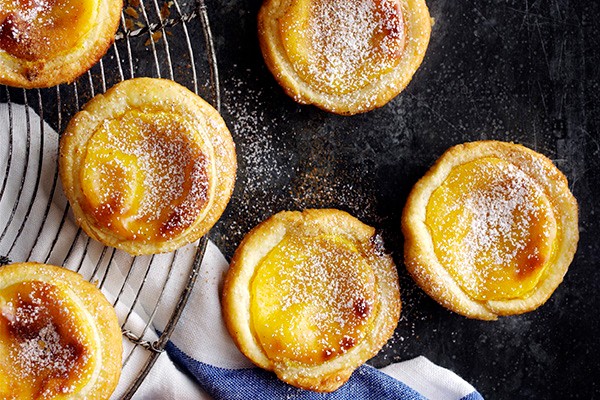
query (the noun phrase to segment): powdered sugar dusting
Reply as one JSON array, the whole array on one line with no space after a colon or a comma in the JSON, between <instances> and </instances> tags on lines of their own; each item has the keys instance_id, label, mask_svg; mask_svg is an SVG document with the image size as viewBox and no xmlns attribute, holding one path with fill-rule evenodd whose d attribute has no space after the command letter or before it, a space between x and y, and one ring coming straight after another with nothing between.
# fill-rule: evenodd
<instances>
[{"instance_id":1,"label":"powdered sugar dusting","mask_svg":"<svg viewBox=\"0 0 600 400\"><path fill-rule=\"evenodd\" d=\"M16 360L20 367L22 373L27 376L33 376L39 369L50 369L60 376L66 375L70 370L70 366L71 360L75 357L73 348L65 347L61 344L61 337L53 324L49 323L40 330L35 337L25 340L18 344L18 348Z\"/></svg>"},{"instance_id":2,"label":"powdered sugar dusting","mask_svg":"<svg viewBox=\"0 0 600 400\"><path fill-rule=\"evenodd\" d=\"M48 0L21 0L15 2L21 6L16 6L12 13L7 16L0 27L0 36L10 37L15 41L19 43L25 43L32 39L31 30L28 28L34 24L41 24L41 27L47 27L52 25L52 18L44 18L52 9L52 4L56 1Z\"/></svg>"},{"instance_id":3,"label":"powdered sugar dusting","mask_svg":"<svg viewBox=\"0 0 600 400\"><path fill-rule=\"evenodd\" d=\"M48 12L52 9L52 5L57 2L55 0L17 0L21 5L15 13L17 15L26 22L32 23L39 19L42 15Z\"/></svg>"},{"instance_id":4,"label":"powdered sugar dusting","mask_svg":"<svg viewBox=\"0 0 600 400\"><path fill-rule=\"evenodd\" d=\"M442 264L457 270L461 284L470 293L478 297L502 296L516 290L514 285L521 285L520 281L504 288L502 282L515 280L513 273L520 276L539 267L544 259L548 239L553 231L546 210L540 205L544 195L532 178L513 164L505 163L495 163L492 167L479 165L476 173L484 175L485 186L476 185L462 191L459 198L442 200L453 202L447 205L450 214L459 212L462 216L457 224L467 223L452 235L439 238L435 243L437 249L441 250L439 255ZM464 237L454 237L459 234L464 231Z\"/></svg>"},{"instance_id":5,"label":"powdered sugar dusting","mask_svg":"<svg viewBox=\"0 0 600 400\"><path fill-rule=\"evenodd\" d=\"M294 305L301 304L306 302L317 303L317 307L321 312L313 315L314 321L319 328L324 329L329 321L334 321L344 328L350 323L357 312L359 317L364 318L368 316L370 308L373 303L372 299L366 300L365 296L373 287L366 288L363 283L369 280L364 270L355 271L350 266L354 260L346 258L340 253L324 248L315 248L313 254L293 266L293 278L288 274L281 276L282 284L291 289L282 300L282 310L284 311ZM335 265L335 268L328 268L327 265ZM292 261L294 256L290 254ZM323 296L324 292L329 295Z\"/></svg>"},{"instance_id":6,"label":"powdered sugar dusting","mask_svg":"<svg viewBox=\"0 0 600 400\"><path fill-rule=\"evenodd\" d=\"M380 298L376 291L375 266L367 264L363 254L350 249L335 239L324 237L306 237L298 238L288 237L278 245L274 253L261 263L254 278L253 290L256 303L253 318L262 346L273 359L290 358L300 362L310 363L328 360L344 353L358 344L369 334L365 328L374 315L373 310ZM385 274L391 272L378 270L379 279L393 279ZM377 312L389 312L385 304Z\"/></svg>"},{"instance_id":7,"label":"powdered sugar dusting","mask_svg":"<svg viewBox=\"0 0 600 400\"><path fill-rule=\"evenodd\" d=\"M255 225L270 212L271 204L284 202L288 191L282 188L290 178L290 154L284 143L277 139L284 133L286 118L285 114L269 115L265 99L266 93L259 82L244 78L229 78L225 86L224 116L229 125L236 144L238 163L238 172L236 186L236 192L232 201L237 206L236 215L228 220L226 226L212 230L213 240L217 240L220 248L225 249L235 243L231 238L237 236L240 240L249 228L242 224ZM250 70L242 70L243 75L250 75ZM221 240L214 235L223 231Z\"/></svg>"},{"instance_id":8,"label":"powdered sugar dusting","mask_svg":"<svg viewBox=\"0 0 600 400\"><path fill-rule=\"evenodd\" d=\"M334 89L341 85L350 90L362 87L369 83L370 75L366 70L376 74L387 67L387 60L394 59L399 56L403 46L405 32L401 9L397 1L391 0L359 0L345 1L317 0L311 2L310 15L305 34L312 47L306 65L309 75L325 88Z\"/></svg>"},{"instance_id":9,"label":"powdered sugar dusting","mask_svg":"<svg viewBox=\"0 0 600 400\"><path fill-rule=\"evenodd\" d=\"M65 27L72 26L77 27L77 23L81 23L87 5L71 0L18 0L8 4L2 13L2 20L0 24L0 47L17 57L28 60L43 59L53 55L54 50L58 52L66 49L73 45L83 33L74 28L70 31Z\"/></svg>"},{"instance_id":10,"label":"powdered sugar dusting","mask_svg":"<svg viewBox=\"0 0 600 400\"><path fill-rule=\"evenodd\" d=\"M374 172L370 165L354 160L361 173L357 175L354 169L343 167L345 151L336 144L346 132L330 132L325 122L298 125L298 120L305 121L313 117L305 114L306 110L300 109L292 113L284 107L279 108L267 107L275 94L265 89L259 80L239 76L253 76L251 70L245 70L234 64L233 77L228 78L224 86L224 114L236 142L239 166L235 192L229 207L229 215L211 231L212 238L226 254L232 254L242 237L254 226L278 210L299 210L311 208L335 208L348 210L359 219L377 221L377 213L374 209L375 203L373 190Z\"/></svg>"},{"instance_id":11,"label":"powdered sugar dusting","mask_svg":"<svg viewBox=\"0 0 600 400\"><path fill-rule=\"evenodd\" d=\"M466 200L464 207L472 216L469 230L465 240L465 261L472 266L479 254L491 252L493 264L508 264L514 259L518 252L525 248L526 243L518 239L530 228L533 215L536 211L533 205L534 201L531 189L531 180L521 171L509 163L506 168L513 179L509 181L497 179L493 180L489 188L475 190ZM510 251L505 247L502 252L498 250L501 240L508 240L512 245Z\"/></svg>"},{"instance_id":12,"label":"powdered sugar dusting","mask_svg":"<svg viewBox=\"0 0 600 400\"><path fill-rule=\"evenodd\" d=\"M160 112L149 115L132 112L119 121L103 121L102 133L106 134L106 140L100 144L110 156L103 158L104 164L89 166L98 182L93 189L102 200L105 214L120 216L126 228L129 221L134 221L136 225L131 228L134 236L160 236L167 237L171 232L183 230L193 223L207 200L209 185L207 172L208 161L200 148L185 135L187 128L169 114ZM125 133L134 130L133 134ZM155 232L157 224L160 228Z\"/></svg>"},{"instance_id":13,"label":"powdered sugar dusting","mask_svg":"<svg viewBox=\"0 0 600 400\"><path fill-rule=\"evenodd\" d=\"M265 195L267 189L264 184L273 176L280 176L285 173L283 164L276 156L276 151L274 145L277 124L285 120L285 116L280 116L280 121L271 121L265 113L264 108L265 104L260 102L260 98L264 97L263 88L253 90L248 88L246 82L242 80L230 80L226 94L230 100L224 103L227 114L231 116L230 120L237 142L241 144L239 148L240 165L246 170L253 171L242 183L241 187L244 193L251 193L255 197L260 190Z\"/></svg>"},{"instance_id":14,"label":"powdered sugar dusting","mask_svg":"<svg viewBox=\"0 0 600 400\"><path fill-rule=\"evenodd\" d=\"M1 329L8 334L7 340L10 365L8 369L15 379L25 382L30 382L37 392L42 394L42 398L52 397L54 393L71 393L74 389L73 382L85 378L81 373L89 358L80 333L70 321L71 312L56 293L53 286L39 282L25 282L12 287L15 294L2 307L2 321L0 321L0 328L4 323L6 327Z\"/></svg>"}]
</instances>

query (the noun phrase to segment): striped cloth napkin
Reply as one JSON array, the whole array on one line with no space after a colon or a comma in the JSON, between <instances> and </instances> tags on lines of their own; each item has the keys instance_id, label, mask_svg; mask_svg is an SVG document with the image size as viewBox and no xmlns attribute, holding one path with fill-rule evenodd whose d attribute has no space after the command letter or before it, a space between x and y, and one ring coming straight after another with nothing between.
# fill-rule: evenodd
<instances>
[{"instance_id":1,"label":"striped cloth napkin","mask_svg":"<svg viewBox=\"0 0 600 400\"><path fill-rule=\"evenodd\" d=\"M196 380L209 396L216 399L323 399L347 400L365 399L416 400L420 399L443 400L471 400L482 399L481 395L470 385L453 372L438 366L423 357L397 363L379 370L367 365L356 370L348 382L335 392L328 394L320 394L295 388L280 381L271 373L255 367L239 352L227 332L221 316L220 301L220 291L223 275L229 266L216 246L209 243L201 271L201 276L181 320L167 347L168 357L179 367ZM182 391L178 391L178 385L175 381L155 386L148 383L142 395L149 399L162 390L157 398L186 398ZM154 370L157 376L175 376L166 371ZM188 398L200 398L199 393Z\"/></svg>"},{"instance_id":2,"label":"striped cloth napkin","mask_svg":"<svg viewBox=\"0 0 600 400\"><path fill-rule=\"evenodd\" d=\"M155 340L168 321L172 309L162 308L150 318L156 302L156 294L161 292L165 277L154 275L146 279L144 266L152 263L153 269L167 273L169 265L174 264L167 290L161 299L162 304L176 304L182 286L187 282L189 269L196 250L195 244L184 247L174 254L132 258L124 252L108 250L79 231L70 212L63 221L66 200L58 181L56 191L52 189L57 166L58 134L38 117L33 110L14 104L10 108L0 103L0 171L10 171L6 180L0 175L0 182L4 187L0 200L0 256L8 256L13 262L28 261L47 262L78 270L86 277L91 277L99 270L108 270L102 289L109 301L115 302L120 322L133 332L144 331L146 340ZM423 357L394 364L379 370L367 365L360 367L345 385L332 394L321 394L295 388L280 381L272 374L256 367L240 353L229 336L221 316L220 299L221 283L228 264L216 245L209 243L195 288L166 349L135 395L135 399L383 399L414 400L418 399L471 400L483 398L474 388L451 371L438 366ZM119 399L135 377L146 356L143 351L136 351L129 340L123 339L124 354L127 364L113 398ZM132 313L126 304L136 303ZM137 290L144 281L144 290ZM128 284L122 287L126 275Z\"/></svg>"}]
</instances>

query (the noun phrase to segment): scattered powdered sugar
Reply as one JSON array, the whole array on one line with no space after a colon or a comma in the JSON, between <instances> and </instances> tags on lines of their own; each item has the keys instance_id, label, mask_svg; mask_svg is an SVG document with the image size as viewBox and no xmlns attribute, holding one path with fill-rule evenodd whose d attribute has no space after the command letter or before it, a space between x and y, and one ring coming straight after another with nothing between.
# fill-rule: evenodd
<instances>
[{"instance_id":1,"label":"scattered powdered sugar","mask_svg":"<svg viewBox=\"0 0 600 400\"><path fill-rule=\"evenodd\" d=\"M324 330L332 320L337 323L343 328L358 315L361 318L366 318L374 301L364 299L369 292L363 283L369 280L364 271L357 271L351 267L352 262L345 259L335 252L331 252L324 249L318 249L317 254L313 254L293 267L294 271L293 277L281 276L282 285L290 289L287 295L282 300L282 311L286 310L292 306L309 302L316 305L321 312L311 316L319 328ZM336 266L327 268L327 264Z\"/></svg>"},{"instance_id":2,"label":"scattered powdered sugar","mask_svg":"<svg viewBox=\"0 0 600 400\"><path fill-rule=\"evenodd\" d=\"M145 118L134 116L127 116L115 126L115 121L104 121L103 130L107 135L106 149L133 158L135 162L124 162L118 157L111 158L110 163L117 164L127 177L134 177L131 182L115 182L115 177L110 168L104 168L99 177L101 185L97 185L96 190L104 189L100 196L104 199L110 199L119 194L121 185L133 185L130 189L125 188L125 192L137 190L135 177L143 176L143 194L138 209L128 210L131 205L124 202L122 198L119 206L124 211L129 212L133 220L160 221L169 218L164 229L169 230L187 227L194 221L200 209L198 206L205 203L208 195L207 160L200 148L181 133L186 129L179 123L164 113L154 113L150 122ZM135 141L128 135L123 135L119 131L126 131L130 126L135 126L137 136Z\"/></svg>"},{"instance_id":3,"label":"scattered powdered sugar","mask_svg":"<svg viewBox=\"0 0 600 400\"><path fill-rule=\"evenodd\" d=\"M16 360L25 376L33 376L41 370L49 370L53 371L53 375L66 377L72 368L72 361L76 358L75 351L72 347L64 346L61 342L61 337L52 323L49 323L37 332L35 336L19 343L17 353Z\"/></svg>"},{"instance_id":4,"label":"scattered powdered sugar","mask_svg":"<svg viewBox=\"0 0 600 400\"><path fill-rule=\"evenodd\" d=\"M8 321L9 323L13 323L15 320L15 311L14 306L12 302L9 302L5 304L0 308L0 315Z\"/></svg>"},{"instance_id":5,"label":"scattered powdered sugar","mask_svg":"<svg viewBox=\"0 0 600 400\"><path fill-rule=\"evenodd\" d=\"M525 256L529 259L537 257L538 247L530 245L535 238L530 237L532 226L540 221L548 225L548 220L540 215L541 211L537 205L543 195L534 180L513 164L497 165L494 172L484 172L489 179L484 187L476 187L464 194L457 204L451 205L450 210L464 209L469 219L465 236L461 239L462 247L459 254L445 247L450 242L436 243L443 250L441 260L446 265L457 265L466 277L478 276L483 279L497 279L505 274L498 275L494 271L503 271L509 268L516 268L519 273L518 259L522 259L524 252L529 252ZM478 280L466 279L461 283L468 286L471 291L478 292ZM485 269L481 268L481 262L486 262ZM547 228L541 234L548 235Z\"/></svg>"},{"instance_id":6,"label":"scattered powdered sugar","mask_svg":"<svg viewBox=\"0 0 600 400\"><path fill-rule=\"evenodd\" d=\"M120 133L112 132L110 120L104 120L104 129L108 134L107 148L116 152L122 152L135 158L140 171L133 171L133 175L137 173L144 176L145 195L138 210L137 218L147 217L154 221L159 218L164 208L174 199L180 196L183 192L184 175L179 163L187 164L189 157L181 140L176 137L168 141L156 139L158 135L152 135L152 127L144 121L140 120L136 121L140 128L141 140L133 142L124 137ZM111 181L116 177L109 175L103 175L102 179L106 182L102 186L110 192L112 188ZM126 171L130 171L132 167L117 157L113 159ZM106 193L104 197L110 197L110 193Z\"/></svg>"},{"instance_id":7,"label":"scattered powdered sugar","mask_svg":"<svg viewBox=\"0 0 600 400\"><path fill-rule=\"evenodd\" d=\"M52 286L37 282L21 284L25 291L17 291L15 298L2 306L2 316L6 321L11 340L9 345L10 353L9 358L13 363L10 371L15 375L39 385L38 389L46 395L46 390L53 391L58 390L63 393L69 392L73 386L58 384L57 379L69 380L73 373L86 363L88 357L79 339L79 333L74 326L58 326L66 322L61 319L70 314L69 310L57 296ZM54 381L52 385L48 387L48 382Z\"/></svg>"},{"instance_id":8,"label":"scattered powdered sugar","mask_svg":"<svg viewBox=\"0 0 600 400\"><path fill-rule=\"evenodd\" d=\"M274 260L277 273L277 278L272 282L277 282L279 295L277 311L285 314L286 322L273 327L273 338L286 337L288 331L303 335L299 343L289 343L285 348L296 357L306 360L320 360L332 358L355 346L368 333L364 331L364 326L371 318L374 305L377 298L375 278L372 269L366 266L360 266L362 256L348 249L340 248L338 244L327 239L308 238L301 243L287 242L277 248L286 255ZM262 345L270 346L271 339ZM261 298L261 294L257 292L257 298ZM270 285L264 285L267 290Z\"/></svg>"},{"instance_id":9,"label":"scattered powdered sugar","mask_svg":"<svg viewBox=\"0 0 600 400\"><path fill-rule=\"evenodd\" d=\"M377 218L373 186L374 172L369 164L354 161L361 174L356 174L356 169L345 167L344 149L337 145L346 132L331 132L328 127L329 121L322 121L305 114L313 111L300 109L291 114L286 106L273 108L268 105L283 95L265 90L260 80L246 78L253 73L234 64L234 70L224 85L224 116L235 140L238 159L238 170L235 193L222 220L211 233L211 237L227 255L231 254L244 235L255 225L280 210L300 210L310 208L340 208L363 220ZM314 122L305 124L311 117Z\"/></svg>"},{"instance_id":10,"label":"scattered powdered sugar","mask_svg":"<svg viewBox=\"0 0 600 400\"><path fill-rule=\"evenodd\" d=\"M509 165L513 171L513 179L507 182L493 181L491 187L486 190L479 189L470 195L464 205L472 216L470 227L465 241L466 245L466 260L473 262L478 253L495 250L492 255L494 264L505 264L510 262L525 245L523 241L510 240L515 236L514 229L525 231L529 229L531 222L532 203L530 185L527 176L515 167ZM508 239L513 243L512 251L497 251L498 243L503 239ZM517 222L517 214L522 215Z\"/></svg>"},{"instance_id":11,"label":"scattered powdered sugar","mask_svg":"<svg viewBox=\"0 0 600 400\"><path fill-rule=\"evenodd\" d=\"M41 18L48 14L52 9L53 5L57 1L49 0L28 0L22 1L17 1L21 6L16 6L14 10L10 15L13 18L24 23L30 24L43 22L43 20L48 20L45 22L47 26L52 23L51 18ZM18 27L14 25L10 28L14 29L13 33L13 37L17 40L27 33L16 29Z\"/></svg>"},{"instance_id":12,"label":"scattered powdered sugar","mask_svg":"<svg viewBox=\"0 0 600 400\"><path fill-rule=\"evenodd\" d=\"M366 67L375 68L373 62L378 59L376 54L392 57L396 56L399 49L399 43L403 42L405 33L401 10L395 0L336 0L319 0L311 2L311 15L306 33L310 38L313 48L308 63L309 73L326 86L334 86L342 82L346 85L361 87L367 83L368 77L356 72Z\"/></svg>"},{"instance_id":13,"label":"scattered powdered sugar","mask_svg":"<svg viewBox=\"0 0 600 400\"><path fill-rule=\"evenodd\" d=\"M39 32L46 28L51 28L55 22L51 13L53 7L56 1L50 0L26 0L19 3L13 10L9 9L9 13L0 25L0 38L6 38L16 43L25 45L29 44L33 41L43 41L48 46L50 43L49 39Z\"/></svg>"},{"instance_id":14,"label":"scattered powdered sugar","mask_svg":"<svg viewBox=\"0 0 600 400\"><path fill-rule=\"evenodd\" d=\"M236 145L238 168L235 192L228 208L230 212L235 207L234 215L212 230L212 239L216 241L222 250L232 246L254 225L271 213L274 204L283 204L288 192L286 186L291 174L289 153L285 143L278 138L286 135L285 128L286 116L282 114L269 115L269 108L265 97L269 95L257 81L245 78L229 77L224 87L223 115L230 129ZM249 75L249 70L238 71L238 66L234 65L236 75L240 74Z\"/></svg>"},{"instance_id":15,"label":"scattered powdered sugar","mask_svg":"<svg viewBox=\"0 0 600 400\"><path fill-rule=\"evenodd\" d=\"M247 86L247 82L243 80L231 79L226 87L226 94L228 101L224 103L225 112L230 116L229 121L232 126L232 131L236 138L240 167L252 172L241 177L245 180L240 185L244 193L253 193L260 192L264 195L268 189L265 184L273 177L284 175L284 168L273 144L279 123L284 121L284 117L280 116L278 121L270 120L265 111L265 104L259 100L265 95L262 88L252 89Z\"/></svg>"}]
</instances>

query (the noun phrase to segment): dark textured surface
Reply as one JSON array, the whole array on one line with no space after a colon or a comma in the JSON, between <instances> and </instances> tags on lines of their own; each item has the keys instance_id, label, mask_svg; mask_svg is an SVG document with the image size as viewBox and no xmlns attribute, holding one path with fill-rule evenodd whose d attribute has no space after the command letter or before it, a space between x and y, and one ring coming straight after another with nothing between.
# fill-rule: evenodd
<instances>
[{"instance_id":1,"label":"dark textured surface","mask_svg":"<svg viewBox=\"0 0 600 400\"><path fill-rule=\"evenodd\" d=\"M600 228L597 221L600 180L600 76L600 3L593 1L481 1L429 0L429 6L435 21L431 42L423 64L406 90L387 106L360 116L339 117L308 106L299 106L284 94L263 64L256 37L256 16L260 1L224 0L208 2L216 42L223 89L223 113L238 145L239 176L234 197L212 236L230 258L245 233L260 221L280 210L336 206L385 231L386 245L397 261L404 305L402 318L393 339L371 363L379 366L421 355L460 374L488 398L527 399L600 398L600 340L598 334L600 326L600 271L598 261ZM493 322L473 321L449 312L430 299L409 279L403 265L400 215L410 188L435 160L451 145L479 139L495 139L519 142L549 156L567 176L580 205L581 238L577 255L563 283L545 305L530 313Z\"/></svg>"}]
</instances>

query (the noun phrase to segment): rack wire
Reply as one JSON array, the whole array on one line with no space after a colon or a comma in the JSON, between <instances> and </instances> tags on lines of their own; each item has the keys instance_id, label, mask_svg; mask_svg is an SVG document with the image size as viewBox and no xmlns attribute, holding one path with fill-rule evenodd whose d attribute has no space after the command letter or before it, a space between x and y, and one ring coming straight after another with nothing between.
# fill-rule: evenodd
<instances>
[{"instance_id":1,"label":"rack wire","mask_svg":"<svg viewBox=\"0 0 600 400\"><path fill-rule=\"evenodd\" d=\"M69 229L69 205L63 198L56 165L51 166L53 172L47 180L47 152L58 139L50 131L63 132L69 120L88 100L122 80L142 76L172 79L207 99L220 111L220 94L218 70L205 0L186 2L182 0L131 0L121 14L121 25L112 46L100 62L71 85L60 85L53 88L26 90L0 86L0 100L5 110L0 117L9 127L0 132L7 147L0 152L0 199L11 210L10 215L0 216L0 264L30 260L34 254L36 261L60 263L80 273L103 289L109 279L113 284L114 276L122 276L113 305L125 309L120 319L123 335L134 344L124 355L122 376L134 376L125 386L122 399L130 399L142 383L163 351L183 311L196 281L207 244L206 236L200 240L191 257L186 257L178 250L171 254L142 257L133 257L113 248L105 247L87 237L80 229ZM147 296L149 280L161 290L151 295L157 299L152 307L145 306L143 328L131 329L130 318L140 307L140 299ZM161 333L153 331L153 322L158 314L170 315ZM26 137L14 131L24 109ZM166 293L179 293L174 304L163 301ZM48 227L49 222L58 212L59 226ZM41 251L38 245L41 241L50 242ZM175 278L176 274L185 277L183 284ZM51 238L46 237L49 230L54 232ZM58 154L52 154L50 158L56 160Z\"/></svg>"}]
</instances>

